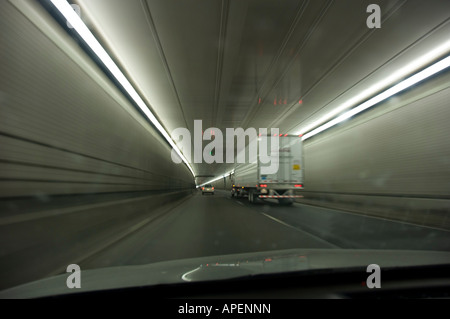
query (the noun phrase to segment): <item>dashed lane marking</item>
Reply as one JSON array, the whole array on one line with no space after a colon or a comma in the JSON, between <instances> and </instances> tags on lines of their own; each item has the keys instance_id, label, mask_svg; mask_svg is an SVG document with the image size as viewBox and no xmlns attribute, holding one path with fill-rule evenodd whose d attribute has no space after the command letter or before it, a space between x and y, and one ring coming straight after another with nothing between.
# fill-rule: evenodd
<instances>
[{"instance_id":1,"label":"dashed lane marking","mask_svg":"<svg viewBox=\"0 0 450 319\"><path fill-rule=\"evenodd\" d=\"M306 231L293 226L282 221L276 218L265 213L263 213L261 214L271 219L276 222L281 224L285 226L300 232L305 233L314 238L317 240L321 241L336 248L342 248L338 246L323 239Z\"/></svg>"}]
</instances>

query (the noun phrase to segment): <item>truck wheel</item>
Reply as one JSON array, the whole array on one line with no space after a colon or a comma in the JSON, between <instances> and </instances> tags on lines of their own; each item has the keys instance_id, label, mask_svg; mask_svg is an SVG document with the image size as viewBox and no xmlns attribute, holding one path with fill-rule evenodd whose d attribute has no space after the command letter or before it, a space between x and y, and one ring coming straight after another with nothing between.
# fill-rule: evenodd
<instances>
[{"instance_id":1,"label":"truck wheel","mask_svg":"<svg viewBox=\"0 0 450 319\"><path fill-rule=\"evenodd\" d=\"M254 203L254 193L253 191L249 191L248 198L248 199L250 203Z\"/></svg>"}]
</instances>

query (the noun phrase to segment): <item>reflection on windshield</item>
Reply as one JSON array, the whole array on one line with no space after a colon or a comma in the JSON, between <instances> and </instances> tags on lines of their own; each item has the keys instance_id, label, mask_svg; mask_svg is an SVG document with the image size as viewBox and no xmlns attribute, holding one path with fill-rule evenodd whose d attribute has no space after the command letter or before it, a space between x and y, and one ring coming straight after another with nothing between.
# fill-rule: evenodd
<instances>
[{"instance_id":1,"label":"reflection on windshield","mask_svg":"<svg viewBox=\"0 0 450 319\"><path fill-rule=\"evenodd\" d=\"M171 1L40 0L35 2L0 1L1 54L0 59L0 291L46 278L68 278L75 288L79 272L94 271L85 278L100 278L102 270L115 271L124 266L133 266L127 271L148 277L142 284L206 281L270 273L373 266L403 267L449 263L450 200L449 137L450 63L450 1L381 1L376 5L366 1L309 1L289 0ZM130 275L127 285L138 284L139 277Z\"/></svg>"}]
</instances>

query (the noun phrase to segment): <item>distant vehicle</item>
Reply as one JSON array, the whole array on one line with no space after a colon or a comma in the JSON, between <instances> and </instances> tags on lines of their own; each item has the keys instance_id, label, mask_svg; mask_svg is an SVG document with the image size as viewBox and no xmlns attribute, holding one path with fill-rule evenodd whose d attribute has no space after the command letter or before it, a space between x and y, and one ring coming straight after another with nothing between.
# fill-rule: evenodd
<instances>
[{"instance_id":1,"label":"distant vehicle","mask_svg":"<svg viewBox=\"0 0 450 319\"><path fill-rule=\"evenodd\" d=\"M232 185L231 196L241 197L247 195L249 202L253 203L257 198L264 199L277 199L281 205L291 205L295 198L303 197L294 193L295 190L303 189L304 185L303 148L302 138L298 136L284 135L279 137L278 153L270 155L274 157L278 155L278 170L272 174L262 174L260 168L268 164L261 163L259 155L255 162L249 163L237 164L231 177L232 181Z\"/></svg>"},{"instance_id":2,"label":"distant vehicle","mask_svg":"<svg viewBox=\"0 0 450 319\"><path fill-rule=\"evenodd\" d=\"M208 193L214 195L214 187L210 184L206 185L205 184L202 188L202 195L205 195L203 194Z\"/></svg>"}]
</instances>

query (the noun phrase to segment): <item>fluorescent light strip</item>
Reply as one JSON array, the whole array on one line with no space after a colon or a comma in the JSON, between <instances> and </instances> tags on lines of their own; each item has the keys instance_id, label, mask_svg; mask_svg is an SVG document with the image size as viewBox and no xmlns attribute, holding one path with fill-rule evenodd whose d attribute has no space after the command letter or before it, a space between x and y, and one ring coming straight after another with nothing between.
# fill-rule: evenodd
<instances>
[{"instance_id":1,"label":"fluorescent light strip","mask_svg":"<svg viewBox=\"0 0 450 319\"><path fill-rule=\"evenodd\" d=\"M180 157L190 170L194 177L195 173L189 163L174 142L170 136L156 118L128 80L95 37L69 4L66 0L50 0L51 2L72 26L80 36L102 62L130 96L146 116L160 132Z\"/></svg>"},{"instance_id":2,"label":"fluorescent light strip","mask_svg":"<svg viewBox=\"0 0 450 319\"><path fill-rule=\"evenodd\" d=\"M198 188L204 186L204 185L212 183L219 180L223 178L225 178L231 175L234 171L235 170L231 171L216 178L202 184L196 187Z\"/></svg>"},{"instance_id":3,"label":"fluorescent light strip","mask_svg":"<svg viewBox=\"0 0 450 319\"><path fill-rule=\"evenodd\" d=\"M450 65L450 56L449 56L438 62L418 73L401 82L385 91L379 94L358 106L352 109L340 116L309 132L303 136L302 140L305 140L347 119L377 104L402 91L408 88L449 67Z\"/></svg>"},{"instance_id":4,"label":"fluorescent light strip","mask_svg":"<svg viewBox=\"0 0 450 319\"><path fill-rule=\"evenodd\" d=\"M313 130L303 135L302 140L305 140L315 135L328 129L335 125L377 104L402 91L416 84L441 71L449 67L450 65L450 55L442 60L421 71L383 92L336 118ZM231 175L233 171L212 180L197 187L199 187L211 183L227 176Z\"/></svg>"},{"instance_id":5,"label":"fluorescent light strip","mask_svg":"<svg viewBox=\"0 0 450 319\"><path fill-rule=\"evenodd\" d=\"M296 135L304 134L309 131L331 119L335 116L352 106L368 98L382 89L389 86L415 71L423 67L447 53L450 49L450 40L449 40L432 50L409 63L405 66L396 71L386 78L360 93L331 111L316 121L296 133Z\"/></svg>"}]
</instances>

